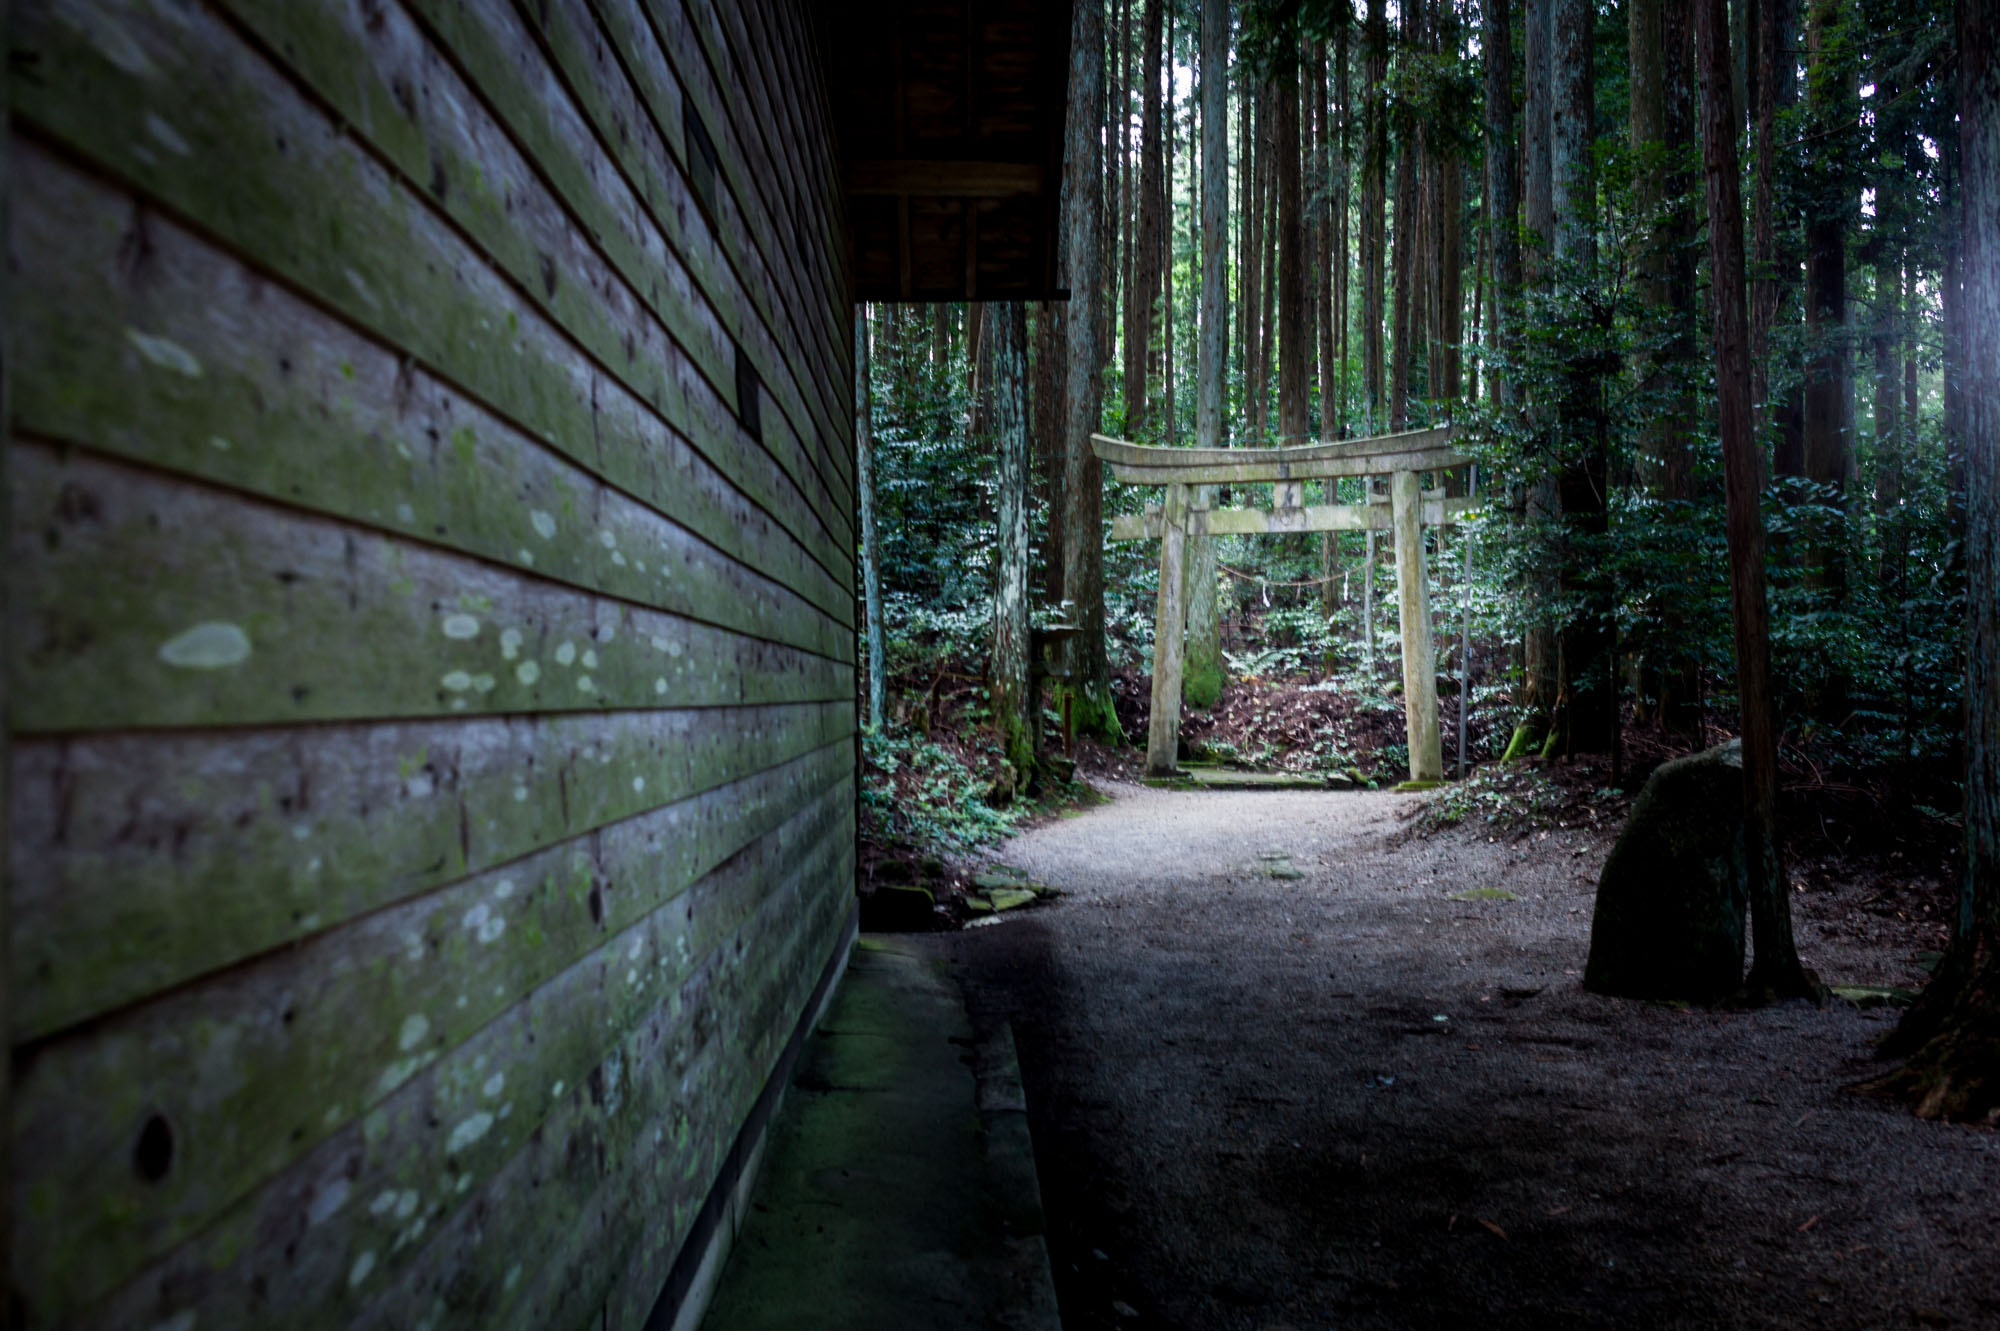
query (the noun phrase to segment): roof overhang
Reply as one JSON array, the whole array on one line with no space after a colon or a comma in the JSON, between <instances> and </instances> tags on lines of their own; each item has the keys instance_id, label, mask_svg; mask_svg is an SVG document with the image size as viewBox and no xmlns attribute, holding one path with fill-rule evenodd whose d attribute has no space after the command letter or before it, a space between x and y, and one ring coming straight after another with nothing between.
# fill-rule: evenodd
<instances>
[{"instance_id":1,"label":"roof overhang","mask_svg":"<svg viewBox=\"0 0 2000 1331\"><path fill-rule=\"evenodd\" d=\"M877 6L822 0L818 15L827 56L827 80L841 156L855 299L870 301L1042 300L1066 298L1056 282L1064 125L1069 71L1071 0L894 0Z\"/></svg>"}]
</instances>

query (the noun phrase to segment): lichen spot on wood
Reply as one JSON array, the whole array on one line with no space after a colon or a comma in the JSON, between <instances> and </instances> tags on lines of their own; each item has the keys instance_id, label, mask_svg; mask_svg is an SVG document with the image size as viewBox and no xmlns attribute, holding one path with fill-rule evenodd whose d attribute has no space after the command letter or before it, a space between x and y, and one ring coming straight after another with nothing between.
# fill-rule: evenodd
<instances>
[{"instance_id":1,"label":"lichen spot on wood","mask_svg":"<svg viewBox=\"0 0 2000 1331\"><path fill-rule=\"evenodd\" d=\"M185 138L167 121L156 112L148 112L145 121L148 134L165 148L179 156L190 156L192 150Z\"/></svg>"},{"instance_id":2,"label":"lichen spot on wood","mask_svg":"<svg viewBox=\"0 0 2000 1331\"><path fill-rule=\"evenodd\" d=\"M480 944L491 944L504 934L506 926L505 917L491 909L487 903L480 902L469 908L462 920L463 927L474 935Z\"/></svg>"},{"instance_id":3,"label":"lichen spot on wood","mask_svg":"<svg viewBox=\"0 0 2000 1331\"><path fill-rule=\"evenodd\" d=\"M443 617L441 628L446 637L455 640L468 640L476 637L480 630L480 623L476 617L465 613L454 613Z\"/></svg>"},{"instance_id":4,"label":"lichen spot on wood","mask_svg":"<svg viewBox=\"0 0 2000 1331\"><path fill-rule=\"evenodd\" d=\"M127 328L127 338L146 360L160 367L189 378L199 378L202 374L202 366L195 356L185 348L168 338L145 333L135 328Z\"/></svg>"},{"instance_id":5,"label":"lichen spot on wood","mask_svg":"<svg viewBox=\"0 0 2000 1331\"><path fill-rule=\"evenodd\" d=\"M538 681L540 672L538 663L532 660L521 662L516 668L515 673L520 683L525 686L532 686Z\"/></svg>"},{"instance_id":6,"label":"lichen spot on wood","mask_svg":"<svg viewBox=\"0 0 2000 1331\"><path fill-rule=\"evenodd\" d=\"M496 1072L482 1084L482 1093L487 1098L497 1098L505 1088L505 1072Z\"/></svg>"},{"instance_id":7,"label":"lichen spot on wood","mask_svg":"<svg viewBox=\"0 0 2000 1331\"><path fill-rule=\"evenodd\" d=\"M512 661L517 657L523 642L523 635L518 629L509 628L502 631L500 638L501 652L504 660Z\"/></svg>"},{"instance_id":8,"label":"lichen spot on wood","mask_svg":"<svg viewBox=\"0 0 2000 1331\"><path fill-rule=\"evenodd\" d=\"M462 670L453 670L441 677L441 684L446 690L456 693L461 693L473 688L473 677L469 672Z\"/></svg>"},{"instance_id":9,"label":"lichen spot on wood","mask_svg":"<svg viewBox=\"0 0 2000 1331\"><path fill-rule=\"evenodd\" d=\"M585 649L581 655L581 662L584 668L588 670L596 669L599 663L597 655L593 649Z\"/></svg>"},{"instance_id":10,"label":"lichen spot on wood","mask_svg":"<svg viewBox=\"0 0 2000 1331\"><path fill-rule=\"evenodd\" d=\"M447 1141L447 1154L456 1155L472 1146L485 1136L495 1121L493 1113L481 1111L462 1121L454 1127Z\"/></svg>"},{"instance_id":11,"label":"lichen spot on wood","mask_svg":"<svg viewBox=\"0 0 2000 1331\"><path fill-rule=\"evenodd\" d=\"M376 1265L376 1255L372 1249L363 1252L355 1261L350 1271L348 1282L351 1288L357 1287L367 1280Z\"/></svg>"},{"instance_id":12,"label":"lichen spot on wood","mask_svg":"<svg viewBox=\"0 0 2000 1331\"><path fill-rule=\"evenodd\" d=\"M530 518L531 524L538 535L547 540L552 540L556 534L557 526L556 522L552 515L545 511L538 509L531 511Z\"/></svg>"},{"instance_id":13,"label":"lichen spot on wood","mask_svg":"<svg viewBox=\"0 0 2000 1331\"><path fill-rule=\"evenodd\" d=\"M408 1052L414 1049L423 1041L429 1030L429 1020L423 1013L415 1013L406 1017L400 1028L398 1044L401 1051Z\"/></svg>"},{"instance_id":14,"label":"lichen spot on wood","mask_svg":"<svg viewBox=\"0 0 2000 1331\"><path fill-rule=\"evenodd\" d=\"M558 664L567 667L575 662L577 654L577 649L572 641L566 640L558 645L555 654L555 658Z\"/></svg>"},{"instance_id":15,"label":"lichen spot on wood","mask_svg":"<svg viewBox=\"0 0 2000 1331\"><path fill-rule=\"evenodd\" d=\"M239 625L222 621L210 621L195 625L165 642L159 649L159 658L166 664L185 669L219 669L237 666L249 658L252 649L249 637Z\"/></svg>"},{"instance_id":16,"label":"lichen spot on wood","mask_svg":"<svg viewBox=\"0 0 2000 1331\"><path fill-rule=\"evenodd\" d=\"M336 1177L323 1184L316 1192L308 1207L308 1227L316 1227L334 1216L344 1205L348 1197L351 1185L346 1177Z\"/></svg>"}]
</instances>

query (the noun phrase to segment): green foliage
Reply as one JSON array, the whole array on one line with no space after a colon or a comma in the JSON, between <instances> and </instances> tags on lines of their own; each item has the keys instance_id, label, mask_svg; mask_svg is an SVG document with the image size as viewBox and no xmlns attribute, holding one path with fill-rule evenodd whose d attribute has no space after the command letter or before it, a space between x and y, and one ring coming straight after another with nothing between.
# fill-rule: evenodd
<instances>
[{"instance_id":1,"label":"green foliage","mask_svg":"<svg viewBox=\"0 0 2000 1331\"><path fill-rule=\"evenodd\" d=\"M997 809L985 802L992 778L972 768L959 753L914 731L887 727L863 730L862 744L865 773L860 799L864 838L881 845L907 847L926 853L947 852L962 853L1009 834L1031 810L1020 803ZM991 756L998 756L990 737L981 746Z\"/></svg>"}]
</instances>

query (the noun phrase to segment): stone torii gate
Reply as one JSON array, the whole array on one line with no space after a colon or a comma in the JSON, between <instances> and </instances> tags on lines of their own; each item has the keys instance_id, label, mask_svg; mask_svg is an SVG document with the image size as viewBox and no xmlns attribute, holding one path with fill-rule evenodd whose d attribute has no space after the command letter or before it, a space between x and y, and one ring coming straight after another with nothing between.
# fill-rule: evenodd
<instances>
[{"instance_id":1,"label":"stone torii gate","mask_svg":"<svg viewBox=\"0 0 2000 1331\"><path fill-rule=\"evenodd\" d=\"M1273 534L1354 530L1394 531L1402 647L1402 671L1411 781L1434 782L1444 777L1422 524L1445 525L1475 506L1471 498L1446 499L1442 491L1420 492L1419 473L1441 473L1471 460L1451 447L1457 428L1441 427L1356 440L1286 447L1213 449L1146 446L1093 434L1093 451L1120 482L1165 487L1165 503L1139 514L1113 517L1113 540L1156 538L1162 540L1147 767L1150 776L1169 777L1176 773L1186 611L1184 552L1188 534ZM1388 504L1304 505L1304 481L1384 475L1390 479ZM1275 503L1272 509L1211 509L1197 504L1201 486L1273 483Z\"/></svg>"}]
</instances>

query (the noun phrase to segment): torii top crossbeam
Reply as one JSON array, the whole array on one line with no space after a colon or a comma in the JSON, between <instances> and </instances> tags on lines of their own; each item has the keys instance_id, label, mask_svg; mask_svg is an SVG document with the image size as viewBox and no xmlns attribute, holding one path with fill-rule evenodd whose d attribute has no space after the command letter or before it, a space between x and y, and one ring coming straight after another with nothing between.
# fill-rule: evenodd
<instances>
[{"instance_id":1,"label":"torii top crossbeam","mask_svg":"<svg viewBox=\"0 0 2000 1331\"><path fill-rule=\"evenodd\" d=\"M1166 487L1164 506L1113 520L1114 540L1158 536L1162 541L1148 756L1148 775L1168 778L1176 773L1185 616L1184 545L1189 531L1248 534L1390 528L1395 532L1405 707L1412 781L1433 782L1442 778L1443 769L1427 579L1421 529L1423 522L1449 523L1473 503L1420 492L1419 473L1448 471L1472 461L1453 447L1458 427L1445 426L1355 440L1274 448L1213 449L1147 446L1093 434L1092 450L1120 482ZM1379 514L1380 505L1304 507L1303 481L1389 475L1390 513ZM1195 486L1274 483L1275 508L1214 510L1195 504Z\"/></svg>"},{"instance_id":2,"label":"torii top crossbeam","mask_svg":"<svg viewBox=\"0 0 2000 1331\"><path fill-rule=\"evenodd\" d=\"M1452 446L1460 427L1446 426L1338 442L1263 448L1187 448L1140 445L1098 434L1092 436L1093 451L1120 482L1145 485L1285 482L1449 470L1472 461Z\"/></svg>"}]
</instances>

